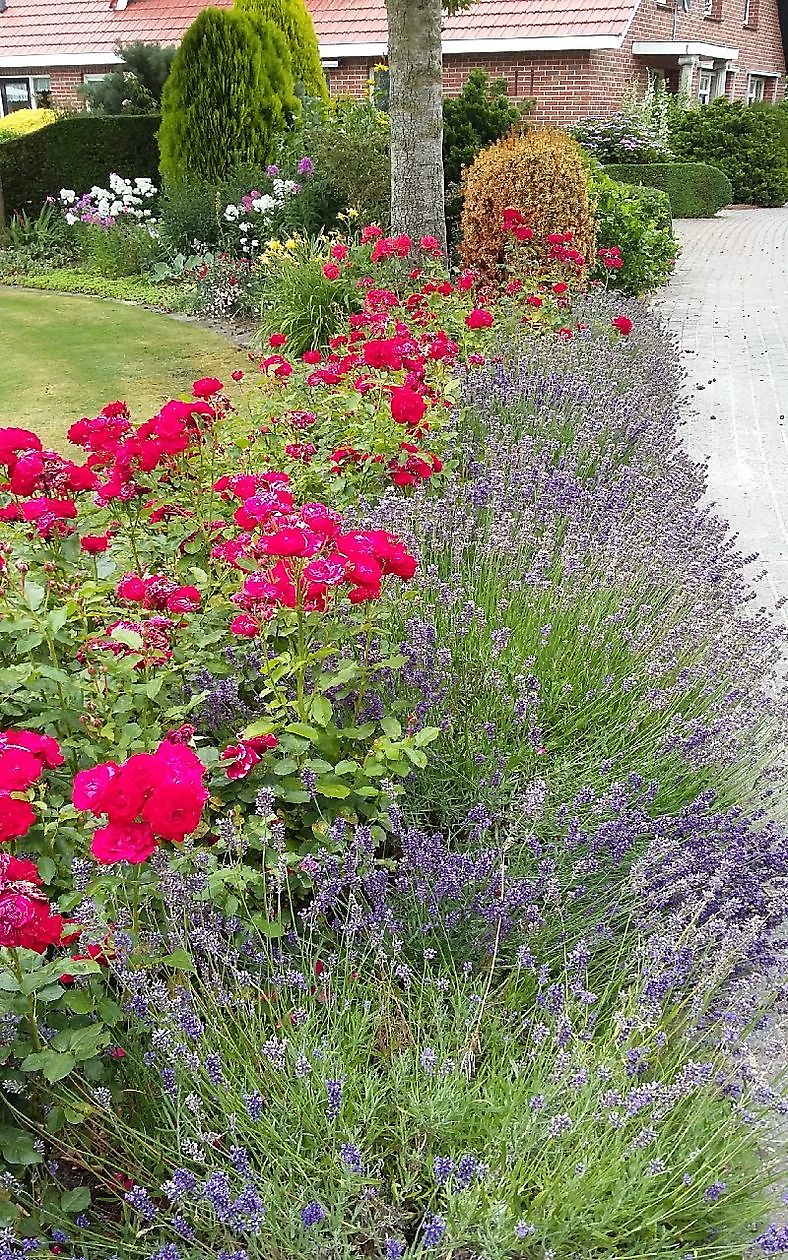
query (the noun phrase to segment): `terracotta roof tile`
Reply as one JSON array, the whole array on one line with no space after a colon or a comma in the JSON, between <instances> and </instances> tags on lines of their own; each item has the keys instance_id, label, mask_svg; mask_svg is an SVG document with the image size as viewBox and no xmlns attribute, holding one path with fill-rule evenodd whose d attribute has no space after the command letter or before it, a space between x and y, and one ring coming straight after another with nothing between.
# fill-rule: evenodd
<instances>
[{"instance_id":1,"label":"terracotta roof tile","mask_svg":"<svg viewBox=\"0 0 788 1260\"><path fill-rule=\"evenodd\" d=\"M111 54L118 43L141 39L177 44L186 28L205 5L204 0L129 0L126 9L116 10L108 0L7 0L7 8L0 16L0 64L8 57L77 54ZM494 40L544 38L622 37L638 0L478 0L472 7L444 21L445 40ZM322 47L386 42L385 0L308 0ZM220 7L228 7L232 0L214 0Z\"/></svg>"}]
</instances>

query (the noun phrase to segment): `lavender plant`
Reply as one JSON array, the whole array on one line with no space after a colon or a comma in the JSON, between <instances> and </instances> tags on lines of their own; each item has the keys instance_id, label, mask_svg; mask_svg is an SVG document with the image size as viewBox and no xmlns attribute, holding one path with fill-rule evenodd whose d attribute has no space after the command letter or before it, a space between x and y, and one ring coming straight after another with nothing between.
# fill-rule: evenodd
<instances>
[{"instance_id":1,"label":"lavender plant","mask_svg":"<svg viewBox=\"0 0 788 1260\"><path fill-rule=\"evenodd\" d=\"M74 1255L169 1260L215 1256L281 1260L294 1254L333 1258L448 1255L557 1258L675 1256L677 1244L700 1260L720 1256L719 1240L744 1248L770 1171L759 1162L757 1143L770 1091L748 1079L744 1033L757 1015L757 1002L716 1015L711 1006L723 973L693 941L707 929L727 950L726 971L748 958L764 935L759 901L735 896L725 880L702 929L692 907L662 919L662 866L644 867L618 907L632 917L635 894L645 910L638 932L619 932L617 969L600 964L609 930L588 918L589 936L570 943L563 933L566 905L582 897L588 859L577 861L574 886L558 889L547 860L531 882L511 874L506 849L486 842L461 853L439 836L402 831L403 860L393 872L375 862L369 833L349 834L345 860L326 854L314 866L315 897L297 932L278 946L217 915L203 899L201 875L163 877L170 916L168 945L188 953L189 967L172 986L128 967L122 944L113 968L138 1031L130 1043L123 1090L84 1090L66 1100L83 1118L81 1152L94 1189L91 1208L67 1223L56 1199L45 1222L49 1239L73 1238Z\"/></svg>"}]
</instances>

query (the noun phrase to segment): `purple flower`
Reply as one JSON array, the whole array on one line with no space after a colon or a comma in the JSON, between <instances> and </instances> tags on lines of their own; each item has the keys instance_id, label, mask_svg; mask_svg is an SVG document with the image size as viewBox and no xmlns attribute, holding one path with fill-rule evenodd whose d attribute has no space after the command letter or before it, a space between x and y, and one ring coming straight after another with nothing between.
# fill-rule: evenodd
<instances>
[{"instance_id":1,"label":"purple flower","mask_svg":"<svg viewBox=\"0 0 788 1260\"><path fill-rule=\"evenodd\" d=\"M422 1233L422 1246L425 1248L430 1248L438 1246L442 1240L446 1229L446 1223L444 1219L437 1215L431 1215L424 1218L421 1225Z\"/></svg>"},{"instance_id":2,"label":"purple flower","mask_svg":"<svg viewBox=\"0 0 788 1260\"><path fill-rule=\"evenodd\" d=\"M347 1143L342 1146L340 1150L340 1155L343 1162L352 1172L359 1174L363 1173L363 1163L361 1153L359 1149L355 1144Z\"/></svg>"},{"instance_id":3,"label":"purple flower","mask_svg":"<svg viewBox=\"0 0 788 1260\"><path fill-rule=\"evenodd\" d=\"M329 1079L325 1081L327 1097L327 1115L329 1120L333 1122L338 1116L341 1109L343 1097L343 1078Z\"/></svg>"},{"instance_id":4,"label":"purple flower","mask_svg":"<svg viewBox=\"0 0 788 1260\"><path fill-rule=\"evenodd\" d=\"M124 1196L126 1201L145 1219L149 1221L153 1221L157 1214L157 1210L149 1195L147 1190L143 1187L135 1185Z\"/></svg>"},{"instance_id":5,"label":"purple flower","mask_svg":"<svg viewBox=\"0 0 788 1260\"><path fill-rule=\"evenodd\" d=\"M715 1202L719 1200L727 1188L727 1184L723 1182L715 1182L708 1187L704 1193L704 1198L710 1202Z\"/></svg>"},{"instance_id":6,"label":"purple flower","mask_svg":"<svg viewBox=\"0 0 788 1260\"><path fill-rule=\"evenodd\" d=\"M278 176L280 172L278 165L271 164L266 168L266 173L269 177L273 178Z\"/></svg>"},{"instance_id":7,"label":"purple flower","mask_svg":"<svg viewBox=\"0 0 788 1260\"><path fill-rule=\"evenodd\" d=\"M399 1240L387 1236L385 1242L386 1249L385 1252L385 1260L401 1260L405 1250L405 1244Z\"/></svg>"},{"instance_id":8,"label":"purple flower","mask_svg":"<svg viewBox=\"0 0 788 1260\"><path fill-rule=\"evenodd\" d=\"M314 171L314 164L311 158L305 156L298 162L297 169L297 174L304 176L311 176Z\"/></svg>"},{"instance_id":9,"label":"purple flower","mask_svg":"<svg viewBox=\"0 0 788 1260\"><path fill-rule=\"evenodd\" d=\"M300 1211L301 1218L304 1228L310 1228L324 1220L326 1216L325 1209L316 1201L311 1201Z\"/></svg>"},{"instance_id":10,"label":"purple flower","mask_svg":"<svg viewBox=\"0 0 788 1260\"><path fill-rule=\"evenodd\" d=\"M779 1255L788 1253L788 1225L781 1225L771 1224L757 1240L757 1244L761 1249L762 1253L768 1256Z\"/></svg>"}]
</instances>

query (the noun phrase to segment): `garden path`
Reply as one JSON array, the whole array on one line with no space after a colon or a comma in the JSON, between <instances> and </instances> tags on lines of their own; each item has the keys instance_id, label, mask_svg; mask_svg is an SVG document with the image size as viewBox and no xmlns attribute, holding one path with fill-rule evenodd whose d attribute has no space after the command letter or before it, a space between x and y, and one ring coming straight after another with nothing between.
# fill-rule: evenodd
<instances>
[{"instance_id":1,"label":"garden path","mask_svg":"<svg viewBox=\"0 0 788 1260\"><path fill-rule=\"evenodd\" d=\"M679 338L691 396L684 437L692 457L709 460L709 493L738 535L744 553L757 552L767 573L758 590L771 607L788 594L788 209L745 209L724 211L713 219L675 221L675 229L683 245L673 281L657 304ZM788 606L778 614L788 625Z\"/></svg>"},{"instance_id":2,"label":"garden path","mask_svg":"<svg viewBox=\"0 0 788 1260\"><path fill-rule=\"evenodd\" d=\"M758 552L766 573L758 588L767 605L788 597L788 208L762 209L727 210L710 220L676 220L675 229L683 248L672 283L657 305L678 336L688 377L689 399L684 439L691 456L709 462L709 494L736 531L744 553ZM755 1069L772 1081L788 1068L788 1010L781 1005L762 1032L751 1041ZM784 1152L788 1143L788 1116L774 1119L769 1154ZM786 1186L774 1186L772 1220L788 1224ZM788 625L788 605L778 613Z\"/></svg>"}]
</instances>

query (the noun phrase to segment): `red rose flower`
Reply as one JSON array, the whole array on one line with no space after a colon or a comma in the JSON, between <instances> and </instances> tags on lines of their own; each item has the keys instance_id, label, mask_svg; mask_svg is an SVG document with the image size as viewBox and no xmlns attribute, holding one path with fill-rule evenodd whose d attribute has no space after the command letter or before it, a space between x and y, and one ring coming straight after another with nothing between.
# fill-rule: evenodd
<instances>
[{"instance_id":1,"label":"red rose flower","mask_svg":"<svg viewBox=\"0 0 788 1260\"><path fill-rule=\"evenodd\" d=\"M0 741L0 792L19 792L24 791L37 781L42 772L42 764L28 749L9 743L6 736L1 736Z\"/></svg>"},{"instance_id":2,"label":"red rose flower","mask_svg":"<svg viewBox=\"0 0 788 1260\"><path fill-rule=\"evenodd\" d=\"M192 389L193 395L197 398L207 399L221 392L224 387L222 382L216 378L206 377L194 382Z\"/></svg>"},{"instance_id":3,"label":"red rose flower","mask_svg":"<svg viewBox=\"0 0 788 1260\"><path fill-rule=\"evenodd\" d=\"M192 612L199 608L201 599L200 591L195 587L190 585L179 587L168 596L166 602L167 611L174 614Z\"/></svg>"},{"instance_id":4,"label":"red rose flower","mask_svg":"<svg viewBox=\"0 0 788 1260\"><path fill-rule=\"evenodd\" d=\"M81 550L89 554L95 554L104 552L108 549L110 541L110 535L108 533L100 535L85 535L81 538L80 543Z\"/></svg>"},{"instance_id":5,"label":"red rose flower","mask_svg":"<svg viewBox=\"0 0 788 1260\"><path fill-rule=\"evenodd\" d=\"M260 630L259 623L252 617L244 613L236 616L230 624L229 628L231 633L239 637L253 638L259 634Z\"/></svg>"},{"instance_id":6,"label":"red rose flower","mask_svg":"<svg viewBox=\"0 0 788 1260\"><path fill-rule=\"evenodd\" d=\"M482 308L474 308L466 318L465 323L469 329L474 330L491 327L494 321L492 313Z\"/></svg>"},{"instance_id":7,"label":"red rose flower","mask_svg":"<svg viewBox=\"0 0 788 1260\"><path fill-rule=\"evenodd\" d=\"M268 343L271 348L278 349L285 345L287 341L287 337L281 333L274 333L269 336Z\"/></svg>"},{"instance_id":8,"label":"red rose flower","mask_svg":"<svg viewBox=\"0 0 788 1260\"><path fill-rule=\"evenodd\" d=\"M196 829L199 824L203 807L208 798L208 791L200 784L185 782L170 782L154 793L146 802L142 810L142 816L157 835L173 841L181 841Z\"/></svg>"},{"instance_id":9,"label":"red rose flower","mask_svg":"<svg viewBox=\"0 0 788 1260\"><path fill-rule=\"evenodd\" d=\"M325 278L332 281L337 280L340 276L340 268L333 262L331 263L327 263L323 266L322 271Z\"/></svg>"},{"instance_id":10,"label":"red rose flower","mask_svg":"<svg viewBox=\"0 0 788 1260\"><path fill-rule=\"evenodd\" d=\"M0 843L24 836L35 821L36 815L31 805L27 800L18 798L7 793L0 793Z\"/></svg>"},{"instance_id":11,"label":"red rose flower","mask_svg":"<svg viewBox=\"0 0 788 1260\"><path fill-rule=\"evenodd\" d=\"M126 824L112 823L94 832L91 848L91 852L98 862L108 865L123 861L133 865L140 864L149 858L158 846L150 825L146 822L131 822Z\"/></svg>"},{"instance_id":12,"label":"red rose flower","mask_svg":"<svg viewBox=\"0 0 788 1260\"><path fill-rule=\"evenodd\" d=\"M611 322L613 327L616 328L622 337L628 337L632 330L633 326L633 321L628 317L622 315L615 318Z\"/></svg>"},{"instance_id":13,"label":"red rose flower","mask_svg":"<svg viewBox=\"0 0 788 1260\"><path fill-rule=\"evenodd\" d=\"M390 392L390 402L392 417L395 422L410 425L417 425L422 421L427 409L427 403L421 395L408 386L396 386Z\"/></svg>"}]
</instances>

